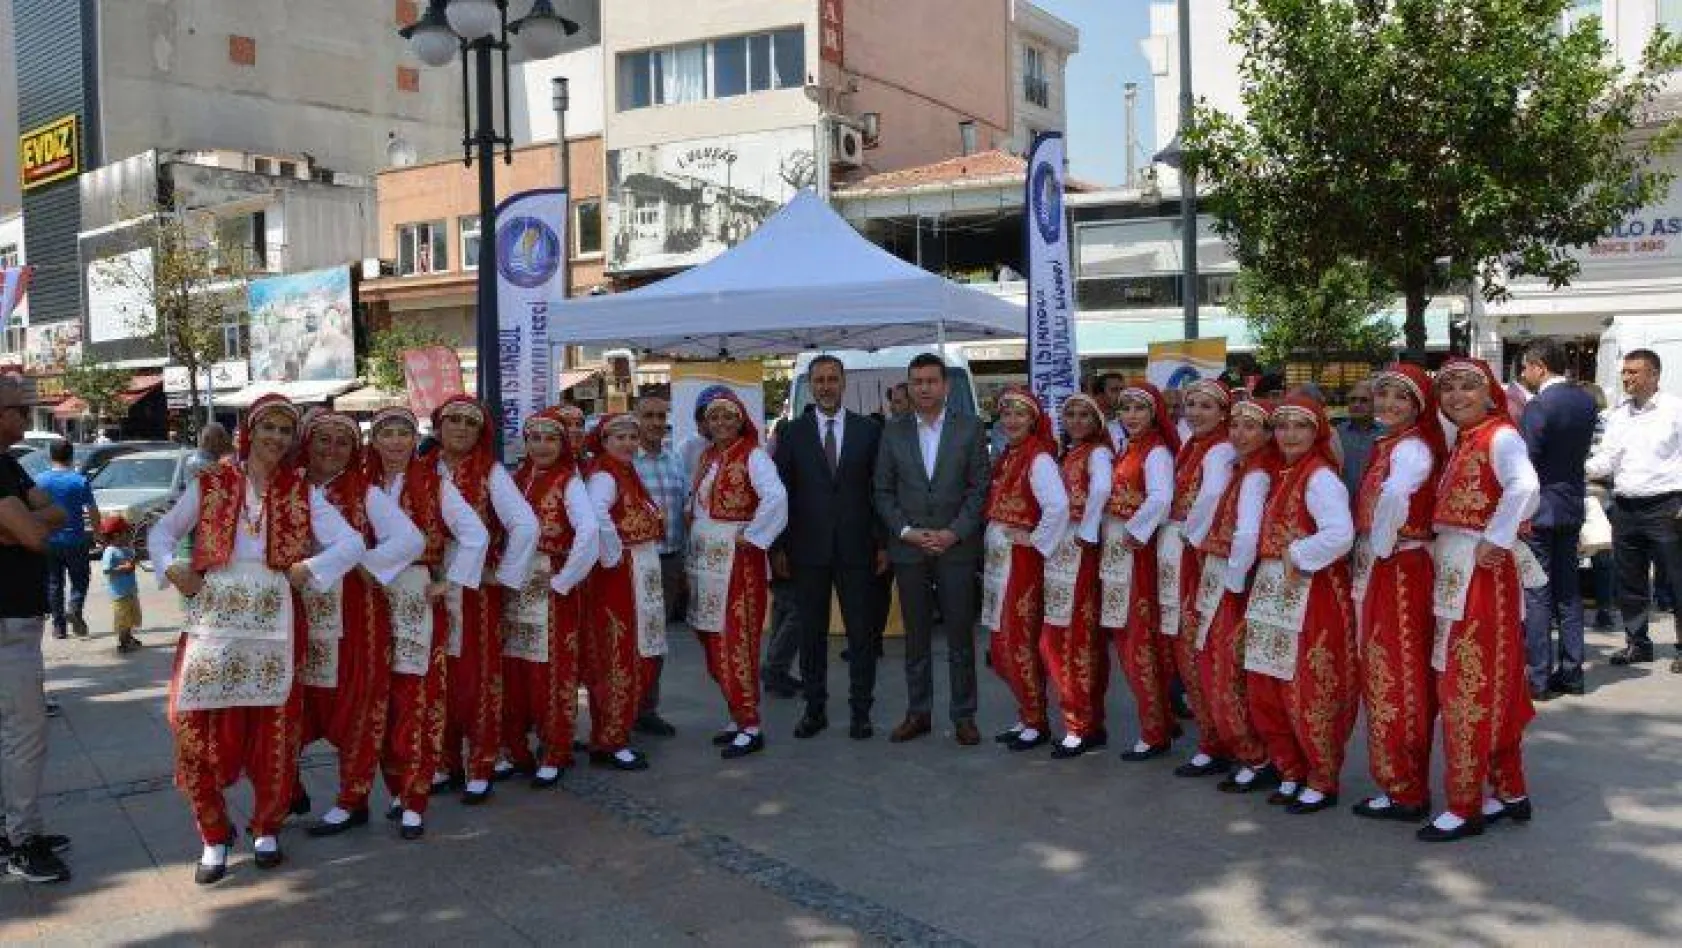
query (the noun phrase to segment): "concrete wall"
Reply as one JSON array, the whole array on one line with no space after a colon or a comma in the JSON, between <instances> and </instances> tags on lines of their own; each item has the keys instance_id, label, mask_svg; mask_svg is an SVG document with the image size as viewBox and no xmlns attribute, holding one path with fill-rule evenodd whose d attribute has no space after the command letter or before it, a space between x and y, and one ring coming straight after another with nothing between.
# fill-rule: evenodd
<instances>
[{"instance_id":1,"label":"concrete wall","mask_svg":"<svg viewBox=\"0 0 1682 948\"><path fill-rule=\"evenodd\" d=\"M556 115L553 109L552 78L565 77L569 82L569 107L566 121L569 138L601 135L604 129L605 88L603 47L597 45L586 49L516 66L511 72L509 93L512 104L512 136L517 146L555 140L557 131Z\"/></svg>"},{"instance_id":2,"label":"concrete wall","mask_svg":"<svg viewBox=\"0 0 1682 948\"><path fill-rule=\"evenodd\" d=\"M279 155L309 153L325 168L368 174L385 167L388 132L397 131L412 143L423 160L458 152L461 132L459 69L428 69L412 59L397 31L400 5L389 0L99 0L101 119L105 155L124 156L153 147L186 149L216 147Z\"/></svg>"},{"instance_id":3,"label":"concrete wall","mask_svg":"<svg viewBox=\"0 0 1682 948\"><path fill-rule=\"evenodd\" d=\"M20 197L18 179L18 151L16 143L19 131L14 39L12 16L12 0L0 0L0 216L20 208Z\"/></svg>"}]
</instances>

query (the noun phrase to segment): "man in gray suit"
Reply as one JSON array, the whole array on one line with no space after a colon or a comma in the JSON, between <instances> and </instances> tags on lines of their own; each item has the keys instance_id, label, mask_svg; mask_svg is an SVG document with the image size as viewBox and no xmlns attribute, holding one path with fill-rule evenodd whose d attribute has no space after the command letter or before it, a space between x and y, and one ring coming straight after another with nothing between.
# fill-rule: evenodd
<instances>
[{"instance_id":1,"label":"man in gray suit","mask_svg":"<svg viewBox=\"0 0 1682 948\"><path fill-rule=\"evenodd\" d=\"M908 374L914 413L889 421L883 431L875 471L875 507L885 525L906 629L905 660L909 699L907 717L891 732L891 742L904 742L930 733L933 686L931 655L936 598L947 640L951 716L957 742L970 747L981 740L975 724L977 690L974 648L979 563L982 553L983 508L991 477L984 429L977 417L948 412L946 366L938 356L926 352L911 361Z\"/></svg>"}]
</instances>

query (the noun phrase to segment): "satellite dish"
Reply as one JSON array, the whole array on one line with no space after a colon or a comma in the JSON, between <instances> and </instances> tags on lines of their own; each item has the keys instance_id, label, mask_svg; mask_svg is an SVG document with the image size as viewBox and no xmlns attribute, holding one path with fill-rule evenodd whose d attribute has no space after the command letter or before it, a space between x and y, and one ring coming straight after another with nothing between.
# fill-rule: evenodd
<instances>
[{"instance_id":1,"label":"satellite dish","mask_svg":"<svg viewBox=\"0 0 1682 948\"><path fill-rule=\"evenodd\" d=\"M386 147L387 162L389 167L400 168L413 166L418 159L415 149L408 141L394 131L388 133L388 143Z\"/></svg>"}]
</instances>

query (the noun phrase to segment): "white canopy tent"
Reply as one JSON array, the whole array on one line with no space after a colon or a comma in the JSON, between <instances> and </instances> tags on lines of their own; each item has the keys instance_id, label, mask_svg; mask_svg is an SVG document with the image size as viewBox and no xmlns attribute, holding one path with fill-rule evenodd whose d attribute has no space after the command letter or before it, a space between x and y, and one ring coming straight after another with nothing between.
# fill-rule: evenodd
<instances>
[{"instance_id":1,"label":"white canopy tent","mask_svg":"<svg viewBox=\"0 0 1682 948\"><path fill-rule=\"evenodd\" d=\"M550 343L627 347L645 355L699 359L748 358L793 354L807 350L875 349L901 345L1022 337L1026 318L1021 306L953 282L905 262L870 243L810 191L803 191L742 243L701 266L632 292L567 301L550 324Z\"/></svg>"}]
</instances>

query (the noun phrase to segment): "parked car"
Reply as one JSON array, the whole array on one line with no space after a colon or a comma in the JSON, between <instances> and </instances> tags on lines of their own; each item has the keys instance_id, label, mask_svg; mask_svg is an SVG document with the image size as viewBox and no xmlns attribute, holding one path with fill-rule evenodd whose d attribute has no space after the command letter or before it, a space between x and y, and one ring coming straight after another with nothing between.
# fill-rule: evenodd
<instances>
[{"instance_id":1,"label":"parked car","mask_svg":"<svg viewBox=\"0 0 1682 948\"><path fill-rule=\"evenodd\" d=\"M137 561L150 560L146 547L146 536L152 525L183 492L187 477L187 462L194 453L192 449L175 446L163 449L133 451L110 459L91 480L95 501L103 515L120 515L130 524Z\"/></svg>"},{"instance_id":2,"label":"parked car","mask_svg":"<svg viewBox=\"0 0 1682 948\"><path fill-rule=\"evenodd\" d=\"M173 449L180 446L168 441L127 441L101 444L91 443L73 445L72 468L91 480L113 458L138 451L168 449ZM49 452L45 448L32 452L20 459L20 464L32 478L47 470L50 464Z\"/></svg>"},{"instance_id":3,"label":"parked car","mask_svg":"<svg viewBox=\"0 0 1682 948\"><path fill-rule=\"evenodd\" d=\"M40 449L26 442L21 441L7 448L7 453L15 459L19 459Z\"/></svg>"}]
</instances>

